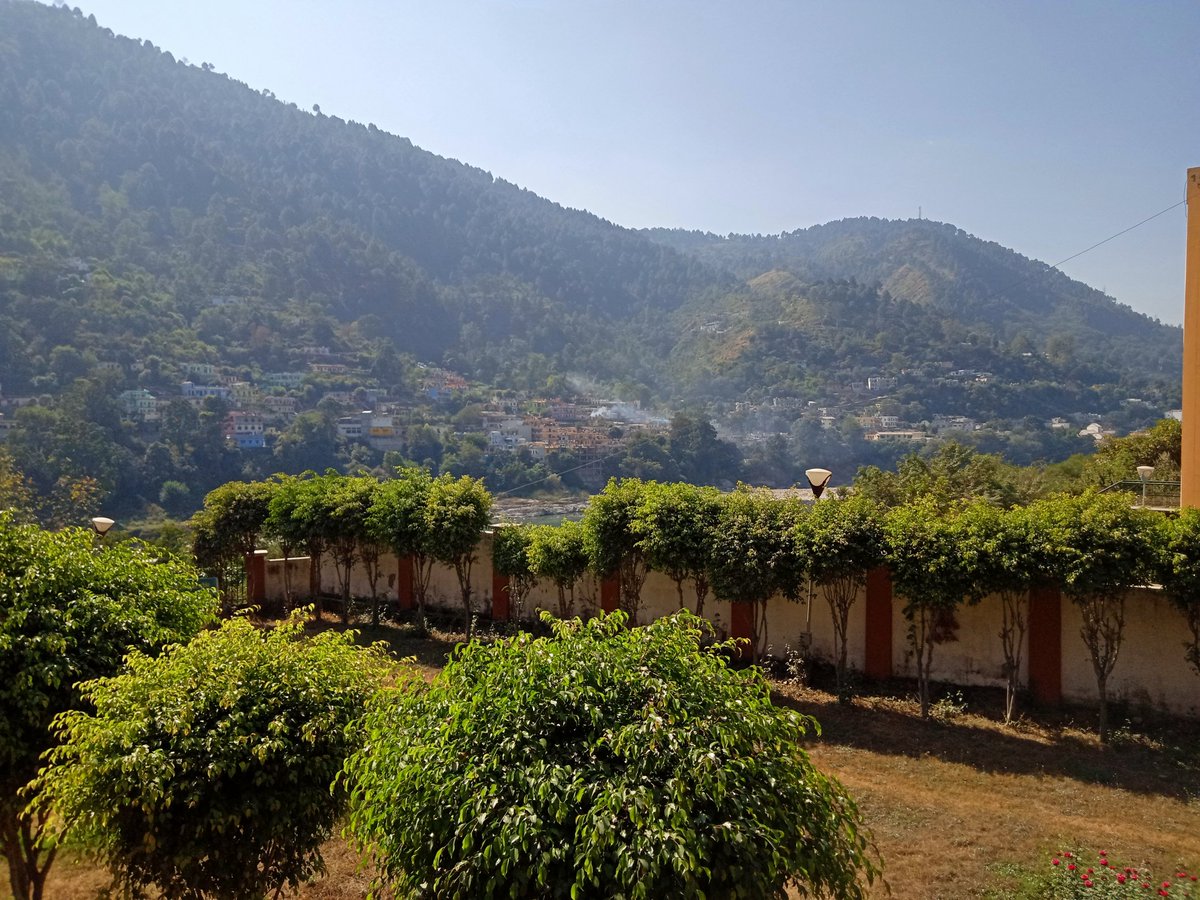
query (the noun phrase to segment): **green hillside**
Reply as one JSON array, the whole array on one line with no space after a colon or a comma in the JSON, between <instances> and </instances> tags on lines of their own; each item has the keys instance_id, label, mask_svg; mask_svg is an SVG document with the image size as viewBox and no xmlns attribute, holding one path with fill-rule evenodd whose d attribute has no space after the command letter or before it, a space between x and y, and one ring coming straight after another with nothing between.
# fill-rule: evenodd
<instances>
[{"instance_id":1,"label":"green hillside","mask_svg":"<svg viewBox=\"0 0 1200 900\"><path fill-rule=\"evenodd\" d=\"M579 392L630 400L738 430L811 435L827 420L871 411L915 421L950 416L1038 431L1049 417L1110 416L1118 429L1138 427L1179 402L1180 329L1163 326L1042 264L939 223L853 219L774 237L630 230L535 195L480 169L432 154L375 127L304 109L143 42L121 37L66 7L0 0L0 411L8 452L42 496L68 496L81 475L132 510L157 501L184 514L208 486L277 471L384 465L384 451L337 429L339 416L386 406L398 429L393 454L460 473L504 472L511 487L542 479L550 464L491 453L480 412L497 390L530 402ZM181 385L206 368L267 412L267 445L250 450L231 443L229 397L181 398ZM845 463L887 461L896 451L871 451L847 422ZM662 443L642 442L639 473L670 471ZM428 382L439 366L467 388L435 399ZM1029 459L1068 446L1033 436ZM149 419L134 410L142 391L162 412ZM752 421L745 409L766 403L773 411ZM568 452L559 468L579 464Z\"/></svg>"}]
</instances>

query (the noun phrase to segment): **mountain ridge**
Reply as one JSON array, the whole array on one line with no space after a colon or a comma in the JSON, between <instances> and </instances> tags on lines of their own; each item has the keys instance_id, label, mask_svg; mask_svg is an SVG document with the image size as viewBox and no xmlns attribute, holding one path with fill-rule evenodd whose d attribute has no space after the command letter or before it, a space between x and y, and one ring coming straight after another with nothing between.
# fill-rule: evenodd
<instances>
[{"instance_id":1,"label":"mountain ridge","mask_svg":"<svg viewBox=\"0 0 1200 900\"><path fill-rule=\"evenodd\" d=\"M1046 266L944 223L848 219L770 237L624 228L585 211L568 209L479 168L431 153L373 126L306 111L213 71L185 64L152 44L118 36L69 10L16 0L0 1L0 169L9 199L0 202L0 250L23 279L42 254L93 259L118 280L147 285L143 320L160 341L169 333L223 355L262 317L289 341L326 337L349 326L432 362L456 365L474 378L501 383L533 356L545 357L550 374L576 372L652 396L700 402L720 398L671 363L697 351L693 332L715 318L740 319L754 333L763 323L746 320L749 299L763 294L749 282L769 271L786 272L804 286L851 281L874 290L880 310L897 298L934 311L925 340L946 355L969 340L1000 346L1018 345L1148 389L1177 379L1179 330L1151 320ZM42 325L13 316L1 363L11 384L37 378L54 344ZM250 312L208 308L212 296L238 296ZM772 385L745 385L747 392L771 392ZM799 303L772 295L770 303Z\"/></svg>"}]
</instances>

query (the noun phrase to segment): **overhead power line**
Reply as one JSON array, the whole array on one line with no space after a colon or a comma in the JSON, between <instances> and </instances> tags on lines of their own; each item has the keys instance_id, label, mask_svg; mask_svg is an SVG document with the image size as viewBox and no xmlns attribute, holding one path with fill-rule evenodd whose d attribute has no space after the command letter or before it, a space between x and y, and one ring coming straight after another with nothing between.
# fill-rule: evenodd
<instances>
[{"instance_id":1,"label":"overhead power line","mask_svg":"<svg viewBox=\"0 0 1200 900\"><path fill-rule=\"evenodd\" d=\"M1185 204L1187 200L1182 200L1100 241L1058 262L1052 264L1051 268L1056 268L1089 252L1177 208Z\"/></svg>"}]
</instances>

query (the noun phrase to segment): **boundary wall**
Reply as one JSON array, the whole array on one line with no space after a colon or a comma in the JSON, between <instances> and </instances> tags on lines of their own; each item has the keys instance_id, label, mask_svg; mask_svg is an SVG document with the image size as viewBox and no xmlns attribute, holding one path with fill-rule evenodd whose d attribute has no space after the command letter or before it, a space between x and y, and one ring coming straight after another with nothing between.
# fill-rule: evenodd
<instances>
[{"instance_id":1,"label":"boundary wall","mask_svg":"<svg viewBox=\"0 0 1200 900\"><path fill-rule=\"evenodd\" d=\"M1200 719L1200 678L1185 661L1184 645L1189 635L1182 615L1155 588L1138 588L1127 596L1124 640L1109 683L1110 701ZM1054 586L1031 591L1025 646L1022 653L1021 680L1036 701L1045 704L1096 702L1095 676L1080 631L1080 610ZM916 671L908 641L903 598L894 596L888 571L873 571L850 613L849 665L869 678L915 677ZM967 686L1004 687L1000 641L1001 603L991 595L976 605L959 607L949 628L954 638L935 646L932 675L934 681ZM774 598L767 604L767 654L781 658L809 643L809 655L829 662L835 653L830 607L818 586L811 605ZM542 609L558 614L557 590L551 581L536 585L518 612L510 601L505 578L492 570L492 533L486 531L478 547L472 573L473 605L481 619L533 618ZM249 602L281 602L284 596L283 559L268 560L266 550L247 557ZM413 608L412 559L386 555L380 559L379 597L402 610ZM326 558L317 573L307 557L288 559L295 596L338 595L338 580L331 560ZM673 612L680 607L677 585L661 572L650 572L643 588L639 621L644 623ZM576 588L572 616L617 608L617 581L587 575ZM703 611L721 636L750 637L750 606L715 600L709 595ZM453 570L435 563L427 597L428 606L449 616L462 611L458 581ZM351 592L354 597L370 597L370 587L361 564L352 573ZM683 584L684 606L695 609L694 588L689 580Z\"/></svg>"}]
</instances>

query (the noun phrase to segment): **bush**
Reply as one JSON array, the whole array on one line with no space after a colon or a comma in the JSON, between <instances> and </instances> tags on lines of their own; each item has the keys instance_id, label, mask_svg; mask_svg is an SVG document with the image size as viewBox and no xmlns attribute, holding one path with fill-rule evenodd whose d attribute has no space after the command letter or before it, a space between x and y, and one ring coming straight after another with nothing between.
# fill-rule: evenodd
<instances>
[{"instance_id":1,"label":"bush","mask_svg":"<svg viewBox=\"0 0 1200 900\"><path fill-rule=\"evenodd\" d=\"M417 680L380 696L366 719L367 743L346 764L350 795L349 831L378 864L377 889L439 897L783 897L789 885L846 898L862 897L877 871L858 810L839 784L816 770L799 744L815 721L771 704L768 685L759 670L733 671L723 660L731 645L701 650L702 621L686 611L629 631L620 612L585 623L552 620L553 636L536 640L529 635L461 648L431 686Z\"/></svg>"},{"instance_id":2,"label":"bush","mask_svg":"<svg viewBox=\"0 0 1200 900\"><path fill-rule=\"evenodd\" d=\"M44 803L53 805L69 828L68 837L91 851L112 870L116 882L137 896L137 889L156 884L165 897L259 898L285 884L294 887L324 869L319 849L344 806L344 795L329 788L360 735L353 726L384 674L387 660L380 650L354 647L352 634L326 633L304 640L301 611L274 631L261 631L245 619L235 619L156 659L134 652L122 674L89 682L81 687L96 713L68 712L56 721L61 741L40 777Z\"/></svg>"},{"instance_id":3,"label":"bush","mask_svg":"<svg viewBox=\"0 0 1200 900\"><path fill-rule=\"evenodd\" d=\"M1155 876L1145 867L1121 866L1110 861L1105 851L1100 851L1093 860L1068 851L1053 857L1044 896L1053 900L1072 900L1076 898L1139 898L1164 896L1187 900L1200 897L1197 877L1180 868L1163 876Z\"/></svg>"},{"instance_id":4,"label":"bush","mask_svg":"<svg viewBox=\"0 0 1200 900\"><path fill-rule=\"evenodd\" d=\"M25 815L24 808L33 794L26 784L36 775L42 755L53 743L50 725L55 715L82 705L78 682L114 674L131 646L148 652L192 637L214 617L218 606L212 592L199 584L195 567L177 558L160 559L161 551L135 541L97 548L92 533L77 528L50 533L32 525L15 525L9 513L0 512L0 852L8 863L11 892L17 898L39 898L55 852L40 843L45 816Z\"/></svg>"}]
</instances>

